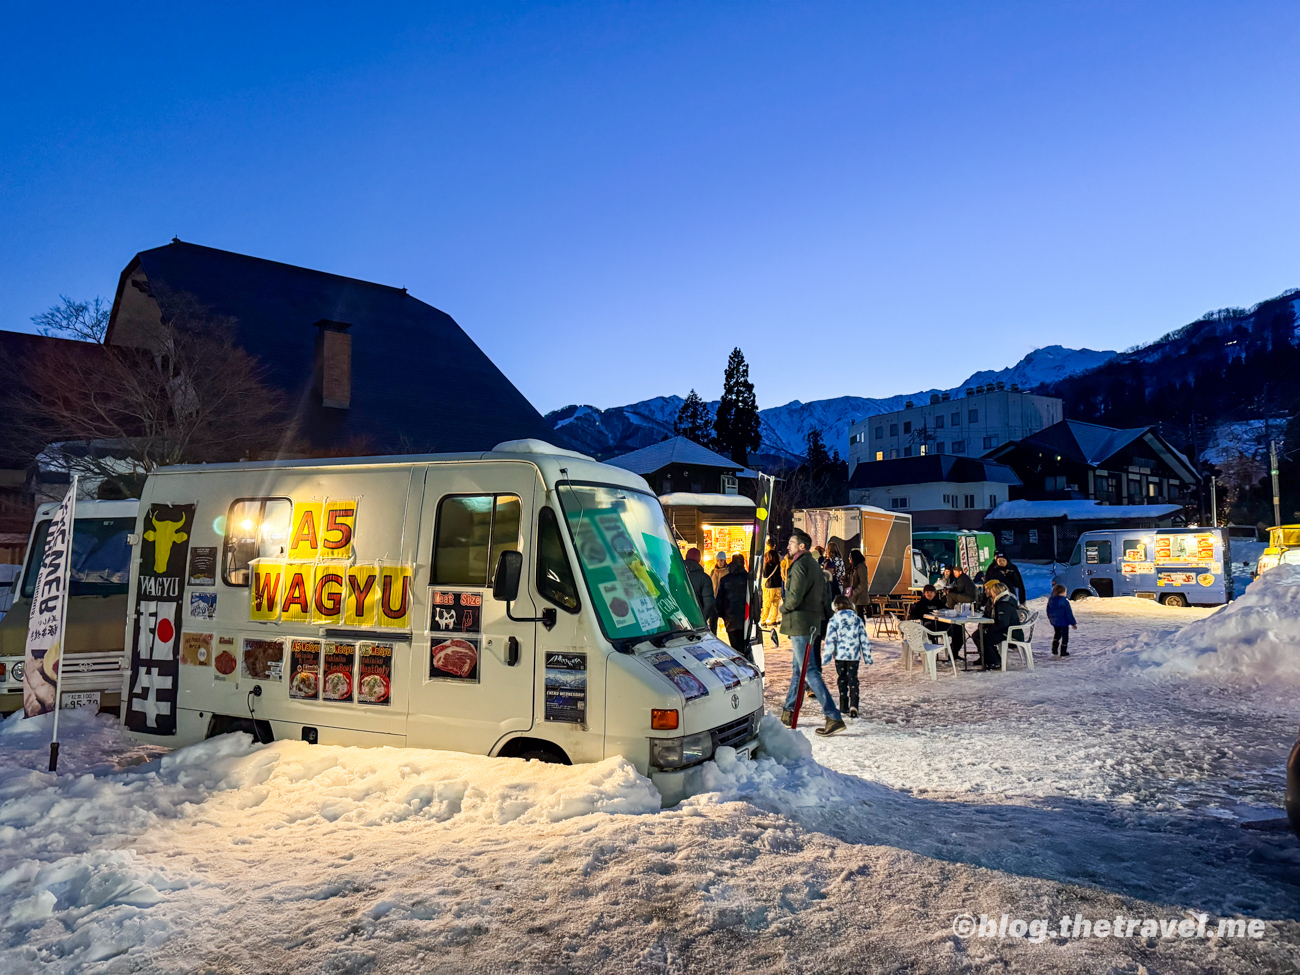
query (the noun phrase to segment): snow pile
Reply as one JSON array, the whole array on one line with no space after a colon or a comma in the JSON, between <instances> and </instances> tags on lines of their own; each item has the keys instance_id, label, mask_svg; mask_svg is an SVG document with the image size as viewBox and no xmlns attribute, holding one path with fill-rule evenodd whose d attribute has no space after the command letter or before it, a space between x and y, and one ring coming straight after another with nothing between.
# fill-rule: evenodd
<instances>
[{"instance_id":1,"label":"snow pile","mask_svg":"<svg viewBox=\"0 0 1300 975\"><path fill-rule=\"evenodd\" d=\"M1250 585L1243 596L1207 617L1175 631L1149 631L1119 641L1114 649L1124 664L1172 674L1214 673L1300 681L1300 565L1281 565L1266 573Z\"/></svg>"}]
</instances>

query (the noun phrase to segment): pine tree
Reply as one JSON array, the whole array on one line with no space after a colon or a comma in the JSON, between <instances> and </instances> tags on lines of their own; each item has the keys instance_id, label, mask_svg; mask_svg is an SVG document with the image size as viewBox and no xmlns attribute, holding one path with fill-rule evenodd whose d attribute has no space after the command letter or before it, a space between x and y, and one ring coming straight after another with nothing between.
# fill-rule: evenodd
<instances>
[{"instance_id":1,"label":"pine tree","mask_svg":"<svg viewBox=\"0 0 1300 975\"><path fill-rule=\"evenodd\" d=\"M691 390L680 409L674 423L674 433L687 438L703 446L710 447L713 441L713 417L707 405L694 389Z\"/></svg>"},{"instance_id":2,"label":"pine tree","mask_svg":"<svg viewBox=\"0 0 1300 975\"><path fill-rule=\"evenodd\" d=\"M736 463L747 465L750 452L757 450L761 443L760 421L753 386L748 377L748 366L741 351L737 346L730 355L724 377L724 387L714 424L716 450L731 457Z\"/></svg>"}]
</instances>

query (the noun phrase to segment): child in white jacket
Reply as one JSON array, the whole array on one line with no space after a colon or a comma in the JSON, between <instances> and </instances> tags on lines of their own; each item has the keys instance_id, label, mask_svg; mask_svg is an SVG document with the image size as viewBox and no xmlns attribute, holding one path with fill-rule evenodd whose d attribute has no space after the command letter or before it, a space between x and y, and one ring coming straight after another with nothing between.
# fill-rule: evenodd
<instances>
[{"instance_id":1,"label":"child in white jacket","mask_svg":"<svg viewBox=\"0 0 1300 975\"><path fill-rule=\"evenodd\" d=\"M859 663L872 664L872 654L864 623L854 610L851 602L842 596L835 599L833 605L835 612L828 624L823 651L823 664L827 664L834 658L836 668L840 710L852 718L858 717L859 692Z\"/></svg>"}]
</instances>

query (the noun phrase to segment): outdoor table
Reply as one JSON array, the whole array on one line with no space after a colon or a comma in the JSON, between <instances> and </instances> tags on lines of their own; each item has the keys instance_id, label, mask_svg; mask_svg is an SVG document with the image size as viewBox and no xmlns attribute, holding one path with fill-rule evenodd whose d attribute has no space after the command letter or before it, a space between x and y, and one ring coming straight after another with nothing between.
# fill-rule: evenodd
<instances>
[{"instance_id":1,"label":"outdoor table","mask_svg":"<svg viewBox=\"0 0 1300 975\"><path fill-rule=\"evenodd\" d=\"M966 631L966 624L975 624L975 635L967 631L967 638L974 642L979 653L980 669L984 670L984 643L982 638L976 640L975 636L980 636L979 631L980 627L991 625L995 622L993 619L981 616L960 616L954 611L938 611L924 615L926 619L933 620L947 624L961 624ZM963 671L969 671L967 655L963 649Z\"/></svg>"}]
</instances>

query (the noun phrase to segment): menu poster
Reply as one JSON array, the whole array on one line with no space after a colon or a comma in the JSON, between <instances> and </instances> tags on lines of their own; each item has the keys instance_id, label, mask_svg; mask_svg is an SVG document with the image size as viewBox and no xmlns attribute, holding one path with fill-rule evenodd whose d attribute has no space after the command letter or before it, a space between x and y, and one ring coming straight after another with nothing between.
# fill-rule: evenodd
<instances>
[{"instance_id":1,"label":"menu poster","mask_svg":"<svg viewBox=\"0 0 1300 975\"><path fill-rule=\"evenodd\" d=\"M290 644L290 671L289 694L290 699L313 700L318 698L320 687L321 657L321 642L316 640L291 639Z\"/></svg>"},{"instance_id":2,"label":"menu poster","mask_svg":"<svg viewBox=\"0 0 1300 975\"><path fill-rule=\"evenodd\" d=\"M668 652L660 651L648 655L645 659L658 670L680 690L688 701L709 695L707 687Z\"/></svg>"},{"instance_id":3,"label":"menu poster","mask_svg":"<svg viewBox=\"0 0 1300 975\"><path fill-rule=\"evenodd\" d=\"M326 641L323 647L322 682L321 699L325 701L351 703L353 699L353 676L357 645L353 643L343 643Z\"/></svg>"},{"instance_id":4,"label":"menu poster","mask_svg":"<svg viewBox=\"0 0 1300 975\"><path fill-rule=\"evenodd\" d=\"M252 638L244 638L241 669L241 677L257 680L278 681L283 680L283 664L284 646L282 638L273 640Z\"/></svg>"},{"instance_id":5,"label":"menu poster","mask_svg":"<svg viewBox=\"0 0 1300 975\"><path fill-rule=\"evenodd\" d=\"M741 677L729 665L731 659L720 656L713 651L702 646L691 646L685 648L686 652L709 668L728 690L741 684Z\"/></svg>"},{"instance_id":6,"label":"menu poster","mask_svg":"<svg viewBox=\"0 0 1300 975\"><path fill-rule=\"evenodd\" d=\"M547 652L545 656L545 696L544 719L548 721L586 724L587 678L587 658L585 653Z\"/></svg>"},{"instance_id":7,"label":"menu poster","mask_svg":"<svg viewBox=\"0 0 1300 975\"><path fill-rule=\"evenodd\" d=\"M357 690L357 701L362 704L387 706L391 704L391 692L392 668L394 645L390 643L375 643L363 642L358 645L359 656Z\"/></svg>"},{"instance_id":8,"label":"menu poster","mask_svg":"<svg viewBox=\"0 0 1300 975\"><path fill-rule=\"evenodd\" d=\"M213 633L195 633L183 632L180 659L181 666L213 666Z\"/></svg>"},{"instance_id":9,"label":"menu poster","mask_svg":"<svg viewBox=\"0 0 1300 975\"><path fill-rule=\"evenodd\" d=\"M216 586L217 547L191 547L189 551L189 563L188 586Z\"/></svg>"},{"instance_id":10,"label":"menu poster","mask_svg":"<svg viewBox=\"0 0 1300 975\"><path fill-rule=\"evenodd\" d=\"M234 674L238 666L238 662L235 654L236 640L234 636L222 635L217 637L217 642L213 676L214 682L227 682Z\"/></svg>"},{"instance_id":11,"label":"menu poster","mask_svg":"<svg viewBox=\"0 0 1300 975\"><path fill-rule=\"evenodd\" d=\"M429 680L452 680L460 682L477 683L480 678L480 664L481 636L473 635L444 638L435 635L431 641L430 656Z\"/></svg>"},{"instance_id":12,"label":"menu poster","mask_svg":"<svg viewBox=\"0 0 1300 975\"><path fill-rule=\"evenodd\" d=\"M430 631L436 634L445 633L469 633L474 634L481 633L483 596L481 592L456 592L433 590L431 594L431 608Z\"/></svg>"}]
</instances>

